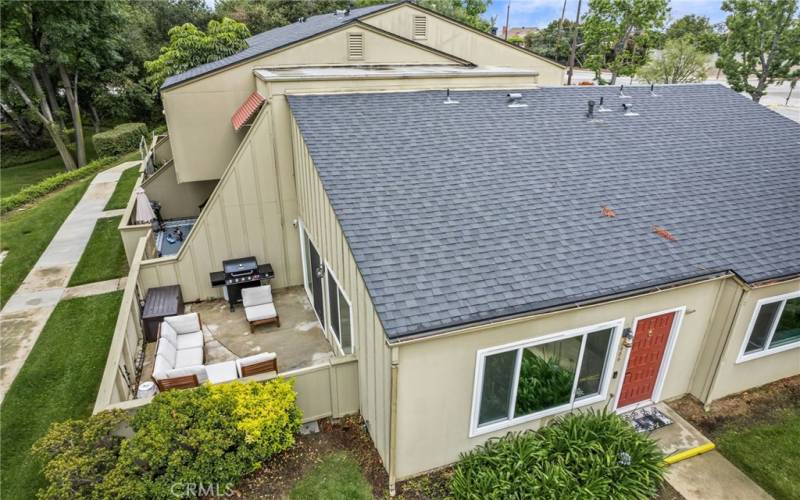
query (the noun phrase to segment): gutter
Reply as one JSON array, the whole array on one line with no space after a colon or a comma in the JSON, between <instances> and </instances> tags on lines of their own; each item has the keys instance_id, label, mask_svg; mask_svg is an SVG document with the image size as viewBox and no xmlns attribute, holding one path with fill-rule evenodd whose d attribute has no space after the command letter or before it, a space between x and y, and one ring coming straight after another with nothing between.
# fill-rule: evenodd
<instances>
[{"instance_id":1,"label":"gutter","mask_svg":"<svg viewBox=\"0 0 800 500\"><path fill-rule=\"evenodd\" d=\"M388 472L389 476L389 493L392 498L396 495L396 468L397 446L397 401L398 381L399 351L396 347L391 349L391 363L390 396L390 417L389 468Z\"/></svg>"},{"instance_id":2,"label":"gutter","mask_svg":"<svg viewBox=\"0 0 800 500\"><path fill-rule=\"evenodd\" d=\"M706 274L686 279L640 289L636 289L577 302L571 302L526 312L474 322L465 325L461 325L435 330L431 330L414 334L398 339L387 339L387 345L391 347L418 342L451 335L466 333L472 330L489 326L494 326L526 320L538 316L555 313L623 300L633 297L645 295L696 284L701 282L724 278L733 278L746 289L750 286L733 271L725 270Z\"/></svg>"}]
</instances>

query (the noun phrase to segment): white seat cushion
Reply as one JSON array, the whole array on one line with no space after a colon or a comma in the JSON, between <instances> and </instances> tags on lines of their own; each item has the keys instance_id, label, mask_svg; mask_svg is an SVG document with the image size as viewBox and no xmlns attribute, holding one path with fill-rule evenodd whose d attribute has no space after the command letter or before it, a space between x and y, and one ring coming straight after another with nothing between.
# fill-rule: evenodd
<instances>
[{"instance_id":1,"label":"white seat cushion","mask_svg":"<svg viewBox=\"0 0 800 500\"><path fill-rule=\"evenodd\" d=\"M195 348L199 347L202 348L204 344L204 338L202 332L198 331L198 332L189 333L177 335L177 347L179 351L184 349Z\"/></svg>"},{"instance_id":2,"label":"white seat cushion","mask_svg":"<svg viewBox=\"0 0 800 500\"><path fill-rule=\"evenodd\" d=\"M218 363L206 365L206 370L209 381L214 384L227 382L238 379L238 372L236 364L234 361L227 361Z\"/></svg>"},{"instance_id":3,"label":"white seat cushion","mask_svg":"<svg viewBox=\"0 0 800 500\"><path fill-rule=\"evenodd\" d=\"M176 365L177 350L169 341L163 340L159 340L157 348L157 357L162 357L167 363L170 369L175 367Z\"/></svg>"},{"instance_id":4,"label":"white seat cushion","mask_svg":"<svg viewBox=\"0 0 800 500\"><path fill-rule=\"evenodd\" d=\"M174 368L183 368L195 365L203 365L203 347L193 347L195 348L190 348L178 350Z\"/></svg>"},{"instance_id":5,"label":"white seat cushion","mask_svg":"<svg viewBox=\"0 0 800 500\"><path fill-rule=\"evenodd\" d=\"M271 292L271 286L267 285L268 286L261 286L241 289L243 304L245 308L255 306L266 304L271 304L273 300Z\"/></svg>"},{"instance_id":6,"label":"white seat cushion","mask_svg":"<svg viewBox=\"0 0 800 500\"><path fill-rule=\"evenodd\" d=\"M177 339L178 336L174 329L166 322L162 322L160 325L160 338L169 341L172 346L178 348L179 346Z\"/></svg>"},{"instance_id":7,"label":"white seat cushion","mask_svg":"<svg viewBox=\"0 0 800 500\"><path fill-rule=\"evenodd\" d=\"M196 375L199 383L201 384L208 380L206 368L204 365L197 365L193 366L189 366L181 368L177 368L167 371L165 377L162 377L168 379L181 377L191 375Z\"/></svg>"},{"instance_id":8,"label":"white seat cushion","mask_svg":"<svg viewBox=\"0 0 800 500\"><path fill-rule=\"evenodd\" d=\"M196 312L182 315L169 317L164 318L164 321L168 323L176 332L178 335L200 331L201 329L199 316Z\"/></svg>"},{"instance_id":9,"label":"white seat cushion","mask_svg":"<svg viewBox=\"0 0 800 500\"><path fill-rule=\"evenodd\" d=\"M236 359L236 366L239 377L242 377L242 366L248 366L257 363L271 360L276 359L277 355L273 352L267 352Z\"/></svg>"},{"instance_id":10,"label":"white seat cushion","mask_svg":"<svg viewBox=\"0 0 800 500\"><path fill-rule=\"evenodd\" d=\"M154 367L153 372L153 377L157 379L161 379L166 378L168 372L175 368L169 363L165 357L161 355L157 355L155 359Z\"/></svg>"},{"instance_id":11,"label":"white seat cushion","mask_svg":"<svg viewBox=\"0 0 800 500\"><path fill-rule=\"evenodd\" d=\"M273 318L277 316L276 310L273 303L269 303L253 306L245 307L245 312L247 320L251 322L256 321Z\"/></svg>"}]
</instances>

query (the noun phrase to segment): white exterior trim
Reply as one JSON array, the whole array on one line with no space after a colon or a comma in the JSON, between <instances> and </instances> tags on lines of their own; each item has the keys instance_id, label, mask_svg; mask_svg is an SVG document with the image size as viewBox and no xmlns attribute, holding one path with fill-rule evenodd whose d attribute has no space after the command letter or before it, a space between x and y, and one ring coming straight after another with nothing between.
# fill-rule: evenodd
<instances>
[{"instance_id":1,"label":"white exterior trim","mask_svg":"<svg viewBox=\"0 0 800 500\"><path fill-rule=\"evenodd\" d=\"M342 287L337 277L333 271L327 260L323 259L326 272L324 287L325 292L324 301L324 309L326 313L326 320L323 326L324 329L334 341L336 347L340 355L346 355L340 342L332 328L330 322L331 313L330 308L330 291L327 278L331 276L336 284L337 290L344 298L347 304L350 318L350 337L351 353L355 353L355 336L353 330L353 323L352 304L344 289ZM339 319L339 333L341 336L341 316Z\"/></svg>"},{"instance_id":2,"label":"white exterior trim","mask_svg":"<svg viewBox=\"0 0 800 500\"><path fill-rule=\"evenodd\" d=\"M736 360L735 363L737 364L797 348L800 348L800 340L774 348L769 347L782 314L787 300L800 297L800 291L796 291L780 295L761 299L757 302ZM782 302L777 311L770 328L769 333L762 350L747 354L745 352L746 348L751 336L758 316L761 310L762 306L777 302Z\"/></svg>"},{"instance_id":3,"label":"white exterior trim","mask_svg":"<svg viewBox=\"0 0 800 500\"><path fill-rule=\"evenodd\" d=\"M613 370L613 361L619 348L619 344L624 323L624 317L611 321L570 330L483 349L477 351L473 389L472 410L470 420L469 438L561 413L606 400ZM484 361L487 356L510 351L516 351L515 368L511 398L511 403L515 403L521 360L520 349L574 337L583 336L576 370L580 370L585 342L586 334L611 328L612 330L602 376L599 388L599 394L581 399L575 399L575 385L579 379L577 371L572 391L572 399L570 403L520 417L513 418L514 404L509 405L509 418L495 423L478 426L483 377Z\"/></svg>"},{"instance_id":4,"label":"white exterior trim","mask_svg":"<svg viewBox=\"0 0 800 500\"><path fill-rule=\"evenodd\" d=\"M681 306L681 307L664 310L635 317L631 330L632 338L631 347L627 349L620 373L619 385L615 395L612 408L618 413L624 413L642 407L647 406L660 401L662 390L671 361L684 316L688 306ZM653 392L650 398L637 403L620 408L618 406L619 400L624 383L628 364L639 321L646 319L663 315L669 313L675 313L669 335L666 348L661 363Z\"/></svg>"}]
</instances>

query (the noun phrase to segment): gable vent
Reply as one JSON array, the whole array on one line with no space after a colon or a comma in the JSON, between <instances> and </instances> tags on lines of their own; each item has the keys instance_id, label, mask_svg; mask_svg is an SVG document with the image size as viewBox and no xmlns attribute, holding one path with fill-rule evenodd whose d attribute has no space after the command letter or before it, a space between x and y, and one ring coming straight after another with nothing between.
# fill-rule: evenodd
<instances>
[{"instance_id":1,"label":"gable vent","mask_svg":"<svg viewBox=\"0 0 800 500\"><path fill-rule=\"evenodd\" d=\"M364 33L348 33L347 40L348 58L352 60L359 60L364 58Z\"/></svg>"},{"instance_id":2,"label":"gable vent","mask_svg":"<svg viewBox=\"0 0 800 500\"><path fill-rule=\"evenodd\" d=\"M418 16L414 15L413 18L413 24L412 31L413 39L421 39L423 40L427 38L427 16Z\"/></svg>"}]
</instances>

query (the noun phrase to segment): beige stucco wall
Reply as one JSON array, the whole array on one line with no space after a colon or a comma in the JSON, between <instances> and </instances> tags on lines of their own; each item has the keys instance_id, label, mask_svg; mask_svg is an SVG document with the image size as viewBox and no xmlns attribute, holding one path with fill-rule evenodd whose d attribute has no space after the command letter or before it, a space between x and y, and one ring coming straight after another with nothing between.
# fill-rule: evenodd
<instances>
[{"instance_id":1,"label":"beige stucco wall","mask_svg":"<svg viewBox=\"0 0 800 500\"><path fill-rule=\"evenodd\" d=\"M197 217L200 211L200 205L207 200L217 183L217 180L178 183L174 163L170 161L142 183L149 200L160 202L162 218L167 219Z\"/></svg>"},{"instance_id":2,"label":"beige stucco wall","mask_svg":"<svg viewBox=\"0 0 800 500\"><path fill-rule=\"evenodd\" d=\"M313 164L299 131L293 122L295 166L300 219L321 257L333 271L341 287L350 300L355 345L354 352L358 356L360 409L363 417L367 421L370 434L385 465L389 462L390 416L390 377L391 353L384 340L385 335L366 288ZM300 252L299 241L296 252ZM333 345L335 340L329 339Z\"/></svg>"},{"instance_id":3,"label":"beige stucco wall","mask_svg":"<svg viewBox=\"0 0 800 500\"><path fill-rule=\"evenodd\" d=\"M539 83L543 85L562 85L564 67L523 49L508 44L493 36L465 27L442 16L436 15L409 4L404 4L397 7L363 18L363 22L376 26L386 31L411 39L412 33L413 16L422 15L427 17L428 35L426 39L414 39L415 42L433 47L481 66L503 66L530 69L540 72Z\"/></svg>"},{"instance_id":4,"label":"beige stucco wall","mask_svg":"<svg viewBox=\"0 0 800 500\"><path fill-rule=\"evenodd\" d=\"M178 182L183 182L218 179L244 136L247 130L234 131L230 120L235 111L256 88L252 69L270 67L369 64L459 64L458 61L408 43L394 36L382 34L365 25L356 25L317 37L302 43L209 75L163 91L162 97L176 169ZM352 32L365 33L365 56L363 60L351 61L347 59L346 36Z\"/></svg>"},{"instance_id":5,"label":"beige stucco wall","mask_svg":"<svg viewBox=\"0 0 800 500\"><path fill-rule=\"evenodd\" d=\"M787 377L800 374L800 348L790 350L738 363L736 362L746 336L757 302L761 299L777 296L800 290L800 278L791 281L752 289L744 293L734 321L730 336L725 345L721 359L714 377L708 400L712 401L721 397Z\"/></svg>"},{"instance_id":6,"label":"beige stucco wall","mask_svg":"<svg viewBox=\"0 0 800 500\"><path fill-rule=\"evenodd\" d=\"M469 438L477 350L624 318L626 327L631 327L636 317L685 306L687 310L678 332L673 355L666 374L660 400L673 398L689 392L706 331L714 318L717 295L723 290L726 279L719 279L663 291L624 300L475 328L462 333L399 345L397 439L397 479L454 462L460 452L466 451L494 436L500 436L512 430L536 429L543 421L535 421ZM610 381L608 400L595 407L612 406L622 378L622 365L627 348L621 347L614 357L614 370L618 375Z\"/></svg>"}]
</instances>

